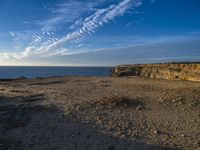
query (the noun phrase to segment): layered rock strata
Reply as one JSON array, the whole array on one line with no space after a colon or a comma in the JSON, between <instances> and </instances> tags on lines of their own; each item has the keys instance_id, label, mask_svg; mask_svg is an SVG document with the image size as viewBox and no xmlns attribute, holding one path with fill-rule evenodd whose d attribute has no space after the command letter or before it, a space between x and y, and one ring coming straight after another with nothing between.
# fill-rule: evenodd
<instances>
[{"instance_id":1,"label":"layered rock strata","mask_svg":"<svg viewBox=\"0 0 200 150\"><path fill-rule=\"evenodd\" d=\"M196 81L200 81L200 63L166 63L164 64L146 64L128 65L120 65L116 67L113 71L113 76L117 77L130 76L138 76L150 78L164 79L177 80L183 80Z\"/></svg>"}]
</instances>

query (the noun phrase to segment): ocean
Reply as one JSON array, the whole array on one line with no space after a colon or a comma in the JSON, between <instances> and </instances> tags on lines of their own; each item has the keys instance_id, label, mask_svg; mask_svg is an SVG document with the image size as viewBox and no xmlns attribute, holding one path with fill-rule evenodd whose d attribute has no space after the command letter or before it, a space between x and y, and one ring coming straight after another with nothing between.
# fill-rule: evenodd
<instances>
[{"instance_id":1,"label":"ocean","mask_svg":"<svg viewBox=\"0 0 200 150\"><path fill-rule=\"evenodd\" d=\"M0 78L3 79L17 78L21 77L30 78L49 77L60 76L103 76L101 77L111 76L112 67L34 67L24 67L5 66L1 66L0 69Z\"/></svg>"}]
</instances>

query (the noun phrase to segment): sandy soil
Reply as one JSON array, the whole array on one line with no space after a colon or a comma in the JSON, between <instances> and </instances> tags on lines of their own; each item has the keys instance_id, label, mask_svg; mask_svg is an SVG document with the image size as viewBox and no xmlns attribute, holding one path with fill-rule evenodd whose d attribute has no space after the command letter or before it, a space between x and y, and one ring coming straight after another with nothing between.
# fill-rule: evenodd
<instances>
[{"instance_id":1,"label":"sandy soil","mask_svg":"<svg viewBox=\"0 0 200 150\"><path fill-rule=\"evenodd\" d=\"M3 150L90 150L179 150L200 150L200 83L189 82L185 81L175 81L148 79L136 77L132 78L92 77L60 77L56 78L46 78L27 80L0 81L0 149Z\"/></svg>"}]
</instances>

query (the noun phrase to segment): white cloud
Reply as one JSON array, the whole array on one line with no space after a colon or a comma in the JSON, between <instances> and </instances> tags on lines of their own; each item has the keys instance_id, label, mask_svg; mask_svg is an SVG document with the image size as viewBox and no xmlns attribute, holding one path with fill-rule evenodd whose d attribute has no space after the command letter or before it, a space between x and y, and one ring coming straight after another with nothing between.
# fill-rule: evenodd
<instances>
[{"instance_id":1,"label":"white cloud","mask_svg":"<svg viewBox=\"0 0 200 150\"><path fill-rule=\"evenodd\" d=\"M83 2L70 0L70 1L57 5L55 9L51 12L53 13L53 17L43 21L37 22L41 25L41 30L31 34L20 32L10 32L10 34L14 39L16 41L28 41L27 46L24 51L20 54L13 54L6 53L2 55L7 58L11 58L11 57L19 59L33 55L37 55L42 57L46 57L56 55L66 55L74 53L67 49L63 49L62 46L66 44L74 43L78 43L78 46L82 40L89 35L94 34L99 27L113 20L118 16L122 16L132 7L133 9L138 7L142 4L142 0L124 0L115 5L111 5L106 8L101 8L96 9L97 4L105 2L105 0L100 0L99 3L95 2L96 1L90 2ZM56 31L61 24L74 23L68 27L74 30L74 31L65 35L64 37L58 38L55 35ZM88 17L83 18L83 13L86 14L90 12ZM30 41L30 35L34 35L31 37Z\"/></svg>"},{"instance_id":2,"label":"white cloud","mask_svg":"<svg viewBox=\"0 0 200 150\"><path fill-rule=\"evenodd\" d=\"M11 31L9 31L10 36L14 37L15 35L15 33Z\"/></svg>"},{"instance_id":3,"label":"white cloud","mask_svg":"<svg viewBox=\"0 0 200 150\"><path fill-rule=\"evenodd\" d=\"M94 11L94 7L99 3L95 2L83 2L75 0L71 0L66 2L65 2L58 5L51 11L52 15L53 16L49 18L42 21L37 21L36 23L42 27L44 29L48 31L54 30L53 31L59 30L58 29L57 27L62 24L71 23L72 23L81 17L83 13L87 12Z\"/></svg>"},{"instance_id":4,"label":"white cloud","mask_svg":"<svg viewBox=\"0 0 200 150\"><path fill-rule=\"evenodd\" d=\"M51 44L44 44L36 51L40 51L40 52L44 51L45 53L54 49L56 49L63 45L64 44L71 42L79 42L79 40L87 35L93 34L98 27L103 25L103 24L107 23L115 18L115 17L123 15L133 4L134 7L138 7L142 4L140 0L134 0L136 1L128 0L123 0L123 1L116 5L110 5L109 7L101 9L99 9L92 15L86 18L81 22L79 19L78 24L81 24L81 27L74 31L75 32L70 33L63 37L58 40L56 40ZM74 23L77 24L77 22Z\"/></svg>"}]
</instances>

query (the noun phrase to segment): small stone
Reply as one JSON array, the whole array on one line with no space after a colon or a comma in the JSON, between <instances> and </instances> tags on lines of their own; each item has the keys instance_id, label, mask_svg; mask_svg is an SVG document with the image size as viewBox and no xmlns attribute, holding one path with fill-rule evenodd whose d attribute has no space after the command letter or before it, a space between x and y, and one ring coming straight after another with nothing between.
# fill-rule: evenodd
<instances>
[{"instance_id":1,"label":"small stone","mask_svg":"<svg viewBox=\"0 0 200 150\"><path fill-rule=\"evenodd\" d=\"M157 134L157 130L154 130L153 133L156 134Z\"/></svg>"},{"instance_id":2,"label":"small stone","mask_svg":"<svg viewBox=\"0 0 200 150\"><path fill-rule=\"evenodd\" d=\"M101 124L102 122L99 116L96 117L96 122L97 124Z\"/></svg>"},{"instance_id":3,"label":"small stone","mask_svg":"<svg viewBox=\"0 0 200 150\"><path fill-rule=\"evenodd\" d=\"M140 105L139 104L136 108L136 111L142 110L143 107Z\"/></svg>"},{"instance_id":4,"label":"small stone","mask_svg":"<svg viewBox=\"0 0 200 150\"><path fill-rule=\"evenodd\" d=\"M160 134L160 131L156 129L152 132L155 134Z\"/></svg>"},{"instance_id":5,"label":"small stone","mask_svg":"<svg viewBox=\"0 0 200 150\"><path fill-rule=\"evenodd\" d=\"M185 137L185 134L181 134L181 137Z\"/></svg>"}]
</instances>

